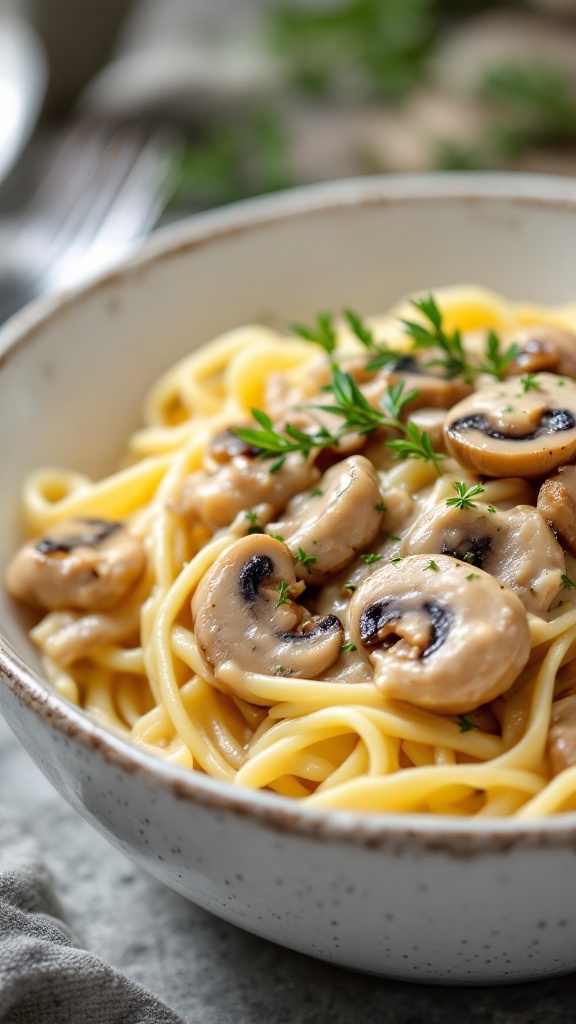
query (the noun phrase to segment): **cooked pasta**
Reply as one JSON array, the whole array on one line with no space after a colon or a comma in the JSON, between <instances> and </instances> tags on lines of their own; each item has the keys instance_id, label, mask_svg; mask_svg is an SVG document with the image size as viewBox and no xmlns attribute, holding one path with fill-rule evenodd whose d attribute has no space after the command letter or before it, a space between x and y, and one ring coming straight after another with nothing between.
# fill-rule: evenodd
<instances>
[{"instance_id":1,"label":"cooked pasta","mask_svg":"<svg viewBox=\"0 0 576 1024\"><path fill-rule=\"evenodd\" d=\"M185 357L156 383L145 401L144 425L129 439L125 465L100 482L60 468L42 467L25 481L22 504L29 540L7 571L9 593L43 613L31 635L42 652L47 678L56 691L140 747L185 769L203 772L232 785L271 790L319 808L528 818L576 809L576 471L576 383L576 306L552 309L514 303L478 287L460 286L404 302L384 317L319 316L316 326L291 337L258 325L233 330Z\"/></svg>"}]
</instances>

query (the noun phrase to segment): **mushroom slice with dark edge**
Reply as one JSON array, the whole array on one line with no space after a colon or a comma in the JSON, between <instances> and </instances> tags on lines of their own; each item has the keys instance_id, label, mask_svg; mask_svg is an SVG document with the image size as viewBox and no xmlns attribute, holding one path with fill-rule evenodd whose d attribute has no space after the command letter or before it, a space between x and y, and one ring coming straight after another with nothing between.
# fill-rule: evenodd
<instances>
[{"instance_id":1,"label":"mushroom slice with dark edge","mask_svg":"<svg viewBox=\"0 0 576 1024\"><path fill-rule=\"evenodd\" d=\"M223 669L237 668L241 671L314 678L320 675L335 662L342 649L343 626L337 616L314 617L293 600L304 590L304 584L296 580L293 557L284 543L262 534L243 537L224 551L203 577L193 598L192 609L196 637L217 678Z\"/></svg>"},{"instance_id":2,"label":"mushroom slice with dark edge","mask_svg":"<svg viewBox=\"0 0 576 1024\"><path fill-rule=\"evenodd\" d=\"M564 554L551 529L537 510L527 505L519 505L509 511L489 511L489 506L479 502L473 508L463 509L448 506L443 502L420 516L403 541L401 553L406 555L423 554L445 554L466 562L473 568L480 568L517 593L527 610L537 615L545 614L562 586L562 576L566 571Z\"/></svg>"},{"instance_id":3,"label":"mushroom slice with dark edge","mask_svg":"<svg viewBox=\"0 0 576 1024\"><path fill-rule=\"evenodd\" d=\"M553 702L552 706L547 745L548 753L554 775L576 764L576 695L570 694Z\"/></svg>"},{"instance_id":4,"label":"mushroom slice with dark edge","mask_svg":"<svg viewBox=\"0 0 576 1024\"><path fill-rule=\"evenodd\" d=\"M413 356L403 356L389 369L381 371L372 381L361 386L361 390L373 408L382 410L382 399L388 388L403 382L405 393L416 391L416 396L404 407L404 414L409 414L420 408L449 408L470 394L472 387L463 377L449 377L439 371L429 369Z\"/></svg>"},{"instance_id":5,"label":"mushroom slice with dark edge","mask_svg":"<svg viewBox=\"0 0 576 1024\"><path fill-rule=\"evenodd\" d=\"M330 468L321 478L316 488L292 499L280 520L267 526L267 533L280 535L296 559L302 551L305 557L298 560L296 566L296 576L310 584L321 584L353 560L357 552L364 549L378 533L383 513L382 497L375 470L370 462L362 456L352 456Z\"/></svg>"},{"instance_id":6,"label":"mushroom slice with dark edge","mask_svg":"<svg viewBox=\"0 0 576 1024\"><path fill-rule=\"evenodd\" d=\"M516 344L519 350L517 355L507 368L507 375L550 371L572 377L576 376L576 334L568 330L553 325L543 324L520 330L509 335L505 342L504 347L511 343Z\"/></svg>"},{"instance_id":7,"label":"mushroom slice with dark edge","mask_svg":"<svg viewBox=\"0 0 576 1024\"><path fill-rule=\"evenodd\" d=\"M448 450L463 465L492 477L518 476L531 478L546 475L558 466L570 461L576 453L576 382L550 373L540 373L527 378L514 378L482 388L452 408L446 418L444 430Z\"/></svg>"},{"instance_id":8,"label":"mushroom slice with dark edge","mask_svg":"<svg viewBox=\"0 0 576 1024\"><path fill-rule=\"evenodd\" d=\"M557 472L544 481L538 494L537 507L544 518L556 532L562 544L572 555L576 556L576 465L568 465L559 468Z\"/></svg>"},{"instance_id":9,"label":"mushroom slice with dark edge","mask_svg":"<svg viewBox=\"0 0 576 1024\"><path fill-rule=\"evenodd\" d=\"M357 648L365 650L374 667L374 685L384 698L401 700L425 709L445 714L465 714L502 694L516 678L529 659L531 640L526 611L517 595L503 587L490 575L447 556L437 555L432 571L428 556L413 555L376 570L355 592L350 603L350 638Z\"/></svg>"},{"instance_id":10,"label":"mushroom slice with dark edge","mask_svg":"<svg viewBox=\"0 0 576 1024\"><path fill-rule=\"evenodd\" d=\"M34 539L20 549L6 570L5 579L6 588L11 597L28 605L49 610L75 609L93 611L111 608L123 600L144 572L145 556L142 541L124 528L120 522L99 518L78 517L55 523L44 537Z\"/></svg>"}]
</instances>

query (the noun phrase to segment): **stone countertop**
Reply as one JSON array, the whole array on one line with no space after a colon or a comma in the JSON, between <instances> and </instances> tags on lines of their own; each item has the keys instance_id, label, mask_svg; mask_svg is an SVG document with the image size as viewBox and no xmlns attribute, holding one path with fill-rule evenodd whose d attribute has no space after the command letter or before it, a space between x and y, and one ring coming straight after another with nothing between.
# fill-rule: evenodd
<instances>
[{"instance_id":1,"label":"stone countertop","mask_svg":"<svg viewBox=\"0 0 576 1024\"><path fill-rule=\"evenodd\" d=\"M576 976L502 987L464 988L406 984L357 974L321 963L268 943L214 917L180 897L136 867L87 824L49 784L2 720L0 720L0 800L9 807L12 817L38 841L68 921L82 945L122 971L154 993L191 1024L355 1024L359 1022L390 1024L566 1024L575 1020Z\"/></svg>"}]
</instances>

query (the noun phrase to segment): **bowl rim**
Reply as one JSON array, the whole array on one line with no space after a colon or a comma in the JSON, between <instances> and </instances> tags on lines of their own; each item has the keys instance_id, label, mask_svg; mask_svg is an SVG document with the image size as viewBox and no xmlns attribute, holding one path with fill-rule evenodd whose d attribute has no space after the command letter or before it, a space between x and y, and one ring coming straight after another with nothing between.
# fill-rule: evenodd
<instances>
[{"instance_id":1,"label":"bowl rim","mask_svg":"<svg viewBox=\"0 0 576 1024\"><path fill-rule=\"evenodd\" d=\"M465 854L519 845L573 845L576 841L576 812L524 820L509 818L465 818L417 813L375 812L312 808L278 794L240 787L162 760L90 718L88 714L51 689L43 677L22 660L2 633L0 624L0 681L20 703L27 706L60 734L97 753L110 764L132 775L139 773L170 791L177 799L252 820L272 829L317 839L338 840L371 849L400 836ZM439 173L379 176L308 185L242 201L189 217L160 229L114 267L66 291L40 299L15 315L0 330L0 371L8 354L40 332L42 326L88 295L118 283L147 266L238 233L312 213L373 204L450 200L474 202L484 200L576 210L576 182L559 176L508 172Z\"/></svg>"}]
</instances>

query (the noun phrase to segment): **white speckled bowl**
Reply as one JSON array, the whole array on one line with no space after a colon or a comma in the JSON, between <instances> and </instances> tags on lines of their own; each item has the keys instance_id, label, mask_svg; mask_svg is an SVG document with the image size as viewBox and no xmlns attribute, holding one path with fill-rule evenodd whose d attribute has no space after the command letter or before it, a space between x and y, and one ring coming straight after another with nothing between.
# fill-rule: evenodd
<instances>
[{"instance_id":1,"label":"white speckled bowl","mask_svg":"<svg viewBox=\"0 0 576 1024\"><path fill-rule=\"evenodd\" d=\"M10 602L0 595L0 700L10 724L57 789L109 839L160 879L213 913L271 940L337 964L401 979L475 984L519 980L572 971L576 963L576 814L524 825L508 821L318 813L274 795L240 790L160 762L112 735L51 692L39 673L38 659ZM384 310L404 292L471 280L493 288L513 298L558 303L576 299L576 182L538 177L470 176L375 179L309 188L207 214L160 234L119 269L85 288L35 306L18 316L2 331L0 347L0 568L18 544L18 497L25 472L48 461L98 475L110 469L122 452L127 433L138 424L141 399L156 376L175 359L222 330L248 321L284 322L311 318L317 311L350 306L366 313Z\"/></svg>"}]
</instances>

